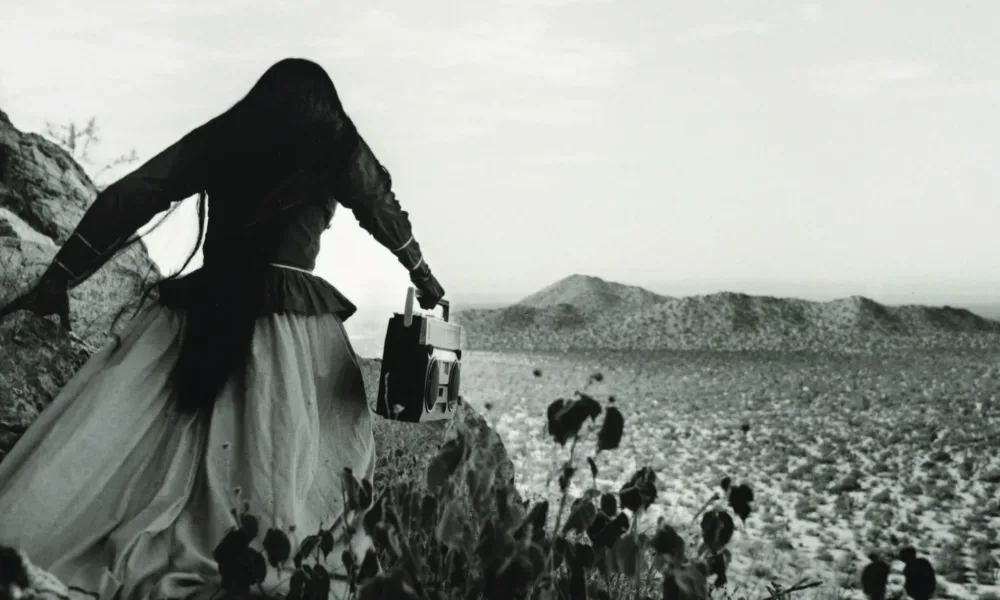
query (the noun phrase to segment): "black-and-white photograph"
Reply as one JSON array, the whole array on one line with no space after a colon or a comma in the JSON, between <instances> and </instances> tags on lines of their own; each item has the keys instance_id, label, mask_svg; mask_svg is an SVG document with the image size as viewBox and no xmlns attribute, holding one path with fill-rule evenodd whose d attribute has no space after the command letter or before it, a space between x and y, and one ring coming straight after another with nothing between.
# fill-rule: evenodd
<instances>
[{"instance_id":1,"label":"black-and-white photograph","mask_svg":"<svg viewBox=\"0 0 1000 600\"><path fill-rule=\"evenodd\" d=\"M1000 3L995 0L509 0L340 2L255 0L0 0L0 600L1000 600L1000 168Z\"/></svg>"}]
</instances>

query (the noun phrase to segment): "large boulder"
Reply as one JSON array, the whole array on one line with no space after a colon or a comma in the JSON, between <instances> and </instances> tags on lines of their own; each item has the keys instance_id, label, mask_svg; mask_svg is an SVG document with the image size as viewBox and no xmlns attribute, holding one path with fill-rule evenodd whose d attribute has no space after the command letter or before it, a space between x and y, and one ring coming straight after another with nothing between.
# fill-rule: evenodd
<instances>
[{"instance_id":1,"label":"large boulder","mask_svg":"<svg viewBox=\"0 0 1000 600\"><path fill-rule=\"evenodd\" d=\"M70 236L97 193L94 183L78 163L62 147L37 134L20 132L0 110L0 303L5 303L31 286L50 263L59 246ZM122 308L127 309L137 301L139 291L161 274L140 241L123 251L92 277L72 291L71 319L78 337L91 345L98 346L107 341L114 318ZM119 321L117 330L128 321L124 318Z\"/></svg>"},{"instance_id":2,"label":"large boulder","mask_svg":"<svg viewBox=\"0 0 1000 600\"><path fill-rule=\"evenodd\" d=\"M86 361L95 348L106 343L113 316L123 307L132 307L143 287L159 275L143 244L137 244L102 268L96 275L72 291L72 316L75 336L59 336L55 322L23 314L0 323L0 460L75 371ZM67 239L98 192L89 177L64 150L39 135L19 132L0 111L0 306L31 286L51 260L59 245ZM378 484L422 477L427 463L447 434L447 421L417 424L398 423L376 418L376 441L379 453L376 477ZM513 466L498 436L481 416L465 404L458 415L467 432L471 433L479 448L492 448L498 468L498 480L513 486ZM378 360L362 360L369 400L374 407L380 366ZM118 327L128 322L127 313Z\"/></svg>"}]
</instances>

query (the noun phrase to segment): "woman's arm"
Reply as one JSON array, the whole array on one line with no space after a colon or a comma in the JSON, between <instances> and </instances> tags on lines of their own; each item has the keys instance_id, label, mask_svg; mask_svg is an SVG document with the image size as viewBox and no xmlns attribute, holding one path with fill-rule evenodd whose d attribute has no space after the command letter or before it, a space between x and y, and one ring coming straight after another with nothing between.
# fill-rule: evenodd
<instances>
[{"instance_id":1,"label":"woman's arm","mask_svg":"<svg viewBox=\"0 0 1000 600\"><path fill-rule=\"evenodd\" d=\"M107 262L126 240L158 213L168 209L173 202L182 200L204 189L204 153L200 151L200 138L196 129L127 175L118 180L99 193L72 234L57 253L47 273L46 277L66 280L72 286L83 282Z\"/></svg>"},{"instance_id":2,"label":"woman's arm","mask_svg":"<svg viewBox=\"0 0 1000 600\"><path fill-rule=\"evenodd\" d=\"M334 195L338 202L351 210L362 227L367 231L383 246L390 250L409 272L429 270L423 258L419 244L414 237L407 212L402 209L392 189L391 177L379 162L363 139L359 138L358 147L349 162L346 170L338 177Z\"/></svg>"}]
</instances>

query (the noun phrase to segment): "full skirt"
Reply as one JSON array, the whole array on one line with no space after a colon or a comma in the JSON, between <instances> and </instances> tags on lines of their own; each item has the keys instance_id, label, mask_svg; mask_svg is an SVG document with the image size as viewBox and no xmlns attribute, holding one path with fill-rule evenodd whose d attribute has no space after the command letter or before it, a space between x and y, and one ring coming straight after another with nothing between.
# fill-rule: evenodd
<instances>
[{"instance_id":1,"label":"full skirt","mask_svg":"<svg viewBox=\"0 0 1000 600\"><path fill-rule=\"evenodd\" d=\"M295 549L304 537L332 524L344 512L342 474L349 467L357 478L372 478L375 460L372 420L360 367L339 317L332 315L271 314L258 320L245 384L232 377L208 416L181 415L174 410L169 377L179 351L185 313L159 305L146 308L129 325L117 349L109 345L94 355L44 410L0 464L0 544L20 548L33 563L67 584L93 593L103 600L211 598L222 583L212 550L238 523L233 511L243 512L245 503L260 523L256 549L268 528L285 531ZM288 576L270 568L263 589L287 592ZM342 546L329 554L329 571L343 575ZM357 555L363 557L371 542L361 533L350 541ZM333 582L332 599L345 592L343 583Z\"/></svg>"}]
</instances>

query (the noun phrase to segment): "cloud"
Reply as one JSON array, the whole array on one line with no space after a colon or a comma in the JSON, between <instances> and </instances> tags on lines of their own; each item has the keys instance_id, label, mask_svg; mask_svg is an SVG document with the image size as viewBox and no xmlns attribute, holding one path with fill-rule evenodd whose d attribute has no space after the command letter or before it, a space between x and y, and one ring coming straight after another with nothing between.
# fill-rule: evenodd
<instances>
[{"instance_id":1,"label":"cloud","mask_svg":"<svg viewBox=\"0 0 1000 600\"><path fill-rule=\"evenodd\" d=\"M613 2L615 0L508 0L508 6L515 5L520 5L531 9L544 8L564 8L577 5L583 5L604 4Z\"/></svg>"},{"instance_id":2,"label":"cloud","mask_svg":"<svg viewBox=\"0 0 1000 600\"><path fill-rule=\"evenodd\" d=\"M517 89L498 89L496 83L477 79L448 81L438 80L405 86L393 94L391 104L384 99L388 94L386 84L372 83L352 88L343 95L351 113L363 115L362 120L398 121L408 134L428 143L447 143L490 135L513 126L555 128L576 127L594 122L603 112L599 101L591 97L542 86L527 86Z\"/></svg>"},{"instance_id":3,"label":"cloud","mask_svg":"<svg viewBox=\"0 0 1000 600\"><path fill-rule=\"evenodd\" d=\"M924 79L934 74L936 70L935 65L883 60L841 65L817 71L812 78L812 86L818 91L839 97L856 99L868 97L876 93L880 88L896 82Z\"/></svg>"},{"instance_id":4,"label":"cloud","mask_svg":"<svg viewBox=\"0 0 1000 600\"><path fill-rule=\"evenodd\" d=\"M196 57L196 47L174 35L164 21L179 14L186 18L209 13L191 1L175 0L144 6L140 10L125 0L110 0L103 3L99 11L80 3L54 0L39 0L5 13L0 23L0 55L19 59L3 61L2 72L4 83L15 89L59 89L69 92L97 90L95 82L112 83L178 73L188 68ZM223 10L234 3L230 0L212 4L212 11ZM24 48L41 47L37 51L24 54Z\"/></svg>"},{"instance_id":5,"label":"cloud","mask_svg":"<svg viewBox=\"0 0 1000 600\"><path fill-rule=\"evenodd\" d=\"M990 80L971 81L947 83L939 85L929 86L925 88L915 91L916 95L927 97L946 97L950 98L978 96L1000 95L1000 79L994 79Z\"/></svg>"},{"instance_id":6,"label":"cloud","mask_svg":"<svg viewBox=\"0 0 1000 600\"><path fill-rule=\"evenodd\" d=\"M109 94L119 95L137 81L183 73L191 64L190 48L183 42L155 32L142 31L133 27L133 17L119 13L79 9L69 4L57 11L44 3L0 20L0 55L7 58L0 66L0 77L8 100L17 101L23 97L28 120L65 113L69 106L74 111L92 111L101 107Z\"/></svg>"},{"instance_id":7,"label":"cloud","mask_svg":"<svg viewBox=\"0 0 1000 600\"><path fill-rule=\"evenodd\" d=\"M604 164L608 159L607 155L602 152L597 152L582 150L578 150L580 151L546 154L533 158L537 164L548 167L555 166L571 165L580 166L592 166Z\"/></svg>"},{"instance_id":8,"label":"cloud","mask_svg":"<svg viewBox=\"0 0 1000 600\"><path fill-rule=\"evenodd\" d=\"M691 39L710 39L725 38L740 35L756 35L765 34L773 31L778 28L778 23L756 22L743 22L741 23L711 23L698 25L689 30L684 37Z\"/></svg>"},{"instance_id":9,"label":"cloud","mask_svg":"<svg viewBox=\"0 0 1000 600\"><path fill-rule=\"evenodd\" d=\"M466 21L460 24L424 22L418 23L408 22L398 13L369 8L337 28L333 35L314 41L313 46L342 59L369 59L379 57L413 63L423 69L475 68L484 76L504 76L539 79L552 84L582 87L604 87L617 85L632 62L632 56L621 48L600 42L555 34L550 25L549 16L544 11L509 13Z\"/></svg>"},{"instance_id":10,"label":"cloud","mask_svg":"<svg viewBox=\"0 0 1000 600\"><path fill-rule=\"evenodd\" d=\"M814 23L822 20L825 15L825 8L818 2L804 2L799 8L799 16L804 22Z\"/></svg>"},{"instance_id":11,"label":"cloud","mask_svg":"<svg viewBox=\"0 0 1000 600\"><path fill-rule=\"evenodd\" d=\"M429 140L447 141L486 135L515 123L562 128L590 122L601 110L600 95L589 91L615 88L627 78L635 56L620 47L560 31L560 12L576 5L610 0L511 0L516 6L465 6L435 13L405 4L394 10L362 6L331 9L325 4L307 2L309 8L265 5L241 7L233 0L199 4L193 0L168 0L141 9L125 0L107 0L100 12L65 0L39 0L6 13L0 24L0 54L11 57L41 41L46 51L0 65L4 92L25 107L23 117L36 121L66 112L71 97L73 111L100 113L115 90L130 89L130 101L157 97L182 75L186 83L212 77L212 94L241 91L272 61L287 55L310 56L328 65L337 81L347 81L342 94L361 116L376 115L407 120L406 129ZM242 28L222 27L239 14ZM224 68L217 76L206 75L209 69Z\"/></svg>"},{"instance_id":12,"label":"cloud","mask_svg":"<svg viewBox=\"0 0 1000 600\"><path fill-rule=\"evenodd\" d=\"M823 5L815 1L808 1L796 7L787 8L766 18L751 21L719 22L702 23L690 28L680 36L678 41L685 42L691 42L726 39L742 36L757 36L766 35L804 23L811 24L821 21L826 13Z\"/></svg>"},{"instance_id":13,"label":"cloud","mask_svg":"<svg viewBox=\"0 0 1000 600\"><path fill-rule=\"evenodd\" d=\"M568 127L592 122L601 111L600 99L585 90L612 88L622 83L632 65L633 55L613 45L559 33L552 25L552 15L534 5L524 9L445 22L376 9L361 10L329 34L312 42L319 56L334 56L338 62L353 61L369 65L391 62L391 80L382 80L345 93L354 105L363 106L366 113L390 106L383 98L391 94L397 116L401 106L410 116L408 121L431 140L448 141L490 134L510 124L531 124L548 127Z\"/></svg>"}]
</instances>

